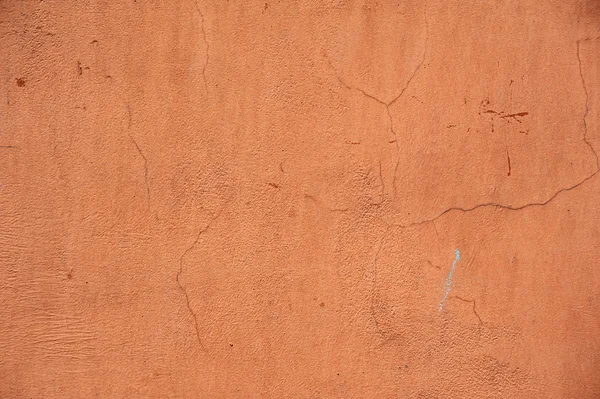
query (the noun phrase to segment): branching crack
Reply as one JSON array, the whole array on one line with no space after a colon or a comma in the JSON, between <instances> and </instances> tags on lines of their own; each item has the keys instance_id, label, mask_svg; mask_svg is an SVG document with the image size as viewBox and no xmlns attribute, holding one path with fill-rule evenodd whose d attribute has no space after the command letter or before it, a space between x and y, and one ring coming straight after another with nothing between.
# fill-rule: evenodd
<instances>
[{"instance_id":1,"label":"branching crack","mask_svg":"<svg viewBox=\"0 0 600 399\"><path fill-rule=\"evenodd\" d=\"M181 276L184 270L184 259L189 252L197 245L202 235L208 231L214 221L218 219L223 212L226 206L224 205L214 217L201 229L199 231L193 243L184 251L179 260L179 269L176 277L176 281L184 295L186 300L186 304L189 312L192 316L194 320L194 326L196 333L198 343L202 351L206 353L208 352L202 341L200 336L198 318L191 305L189 295L185 285L181 281Z\"/></svg>"},{"instance_id":2,"label":"branching crack","mask_svg":"<svg viewBox=\"0 0 600 399\"><path fill-rule=\"evenodd\" d=\"M530 207L541 206L545 206L562 193L573 190L595 177L600 171L600 161L597 153L587 138L588 131L587 118L589 111L589 94L584 76L580 54L580 41L577 42L577 54L580 76L582 85L585 95L585 111L583 117L584 131L583 136L583 140L593 153L596 161L596 170L592 173L577 183L559 190L544 201L528 203L524 205L515 207L492 202L479 204L469 208L457 207L452 207L443 211L435 217L404 225L400 224L388 224L379 242L372 266L373 273L370 304L370 313L378 333L384 340L383 344L397 338L395 334L390 334L383 329L377 316L375 302L375 298L377 289L378 269L378 261L382 250L384 246L384 242L392 227L407 228L420 225L431 222L435 229L435 220L453 211L459 211L463 213L470 212L483 207L492 207L514 211L522 210ZM395 135L393 128L393 121L389 108L393 103L399 99L420 67L419 65L407 83L406 87L401 91L400 95L390 102L386 103L361 89L349 86L338 76L338 81L344 86L349 89L358 91L367 97L370 98L386 107L390 121L392 133ZM479 322L479 325L484 325L483 321L477 311L475 299L467 299L454 295L453 297L464 302L472 303L472 309ZM525 112L513 114L502 114L501 117L506 118L513 118L520 122L517 118L527 115ZM510 159L507 150L507 154L509 165L509 176L510 174ZM395 179L396 173L393 174Z\"/></svg>"},{"instance_id":3,"label":"branching crack","mask_svg":"<svg viewBox=\"0 0 600 399\"><path fill-rule=\"evenodd\" d=\"M375 101L385 107L389 120L391 132L395 139L388 142L391 144L395 144L397 154L397 158L393 176L393 193L395 198L396 188L396 177L398 168L400 164L400 146L397 133L394 129L393 117L390 108L394 104L403 96L418 72L424 64L426 58L429 39L429 26L427 16L425 12L425 21L426 35L423 53L420 61L405 84L402 88L397 96L387 102L384 101L362 89L348 84L341 78L328 57L327 60L331 69L336 72L336 77L339 83L347 89L357 91L361 93L366 97Z\"/></svg>"},{"instance_id":4,"label":"branching crack","mask_svg":"<svg viewBox=\"0 0 600 399\"><path fill-rule=\"evenodd\" d=\"M453 297L467 303L472 303L472 308L473 312L478 319L479 320L479 324L482 325L484 324L481 318L477 312L476 309L476 303L474 299L465 299L459 296L454 295Z\"/></svg>"},{"instance_id":5,"label":"branching crack","mask_svg":"<svg viewBox=\"0 0 600 399\"><path fill-rule=\"evenodd\" d=\"M205 62L202 69L202 74L204 82L205 87L208 91L208 86L206 76L206 69L209 62L209 45L205 29L205 18L203 13L200 8L199 4L197 0L195 0L194 3L197 11L201 19L201 31L203 36L203 40L206 48L206 57Z\"/></svg>"},{"instance_id":6,"label":"branching crack","mask_svg":"<svg viewBox=\"0 0 600 399\"><path fill-rule=\"evenodd\" d=\"M587 118L589 111L589 94L583 72L580 54L580 42L588 39L577 41L577 55L579 68L579 72L583 89L585 94L585 111L583 117L584 131L583 136L583 140L590 149L594 156L596 163L596 170L592 173L577 183L567 187L560 189L544 201L528 203L523 205L514 207L509 205L505 205L491 202L479 204L469 208L457 207L452 207L443 211L435 217L403 225L398 223L394 226L406 228L421 225L426 223L433 222L444 215L454 211L458 211L464 213L470 212L483 207L491 207L513 211L519 211L531 207L544 206L552 201L563 192L567 192L577 188L593 178L600 172L600 161L597 153L587 138L588 131L587 122Z\"/></svg>"},{"instance_id":7,"label":"branching crack","mask_svg":"<svg viewBox=\"0 0 600 399\"><path fill-rule=\"evenodd\" d=\"M434 221L451 212L458 211L464 213L470 212L483 207L492 207L515 211L537 206L544 206L553 200L559 195L564 192L570 191L580 186L597 175L600 170L600 160L597 153L587 138L588 131L587 118L589 111L589 93L585 81L580 54L580 43L589 39L577 40L577 54L580 78L585 95L585 111L583 117L584 129L583 140L593 153L596 163L596 170L592 173L577 183L570 186L560 189L544 201L528 203L520 206L512 206L491 202L479 204L469 208L459 207L453 207L446 209L433 218L426 219L408 224L396 224L393 226L406 228L420 225ZM425 47L422 60L415 69L405 85L397 96L389 102L385 102L373 95L360 88L348 85L339 75L335 75L340 84L349 90L354 90L384 106L385 106L390 122L390 129L395 138L392 142L396 145L397 152L399 155L399 148L398 137L393 125L393 118L389 107L399 100L407 89L419 70L422 66L426 58L427 44L429 37L429 30L427 20L425 18L427 33ZM512 114L505 114L499 115L503 118L512 118L516 119L528 115L524 112ZM394 187L394 194L396 191L396 181L397 171L400 161L398 157L394 171L393 179ZM328 60L330 66L335 72L335 69L328 58Z\"/></svg>"},{"instance_id":8,"label":"branching crack","mask_svg":"<svg viewBox=\"0 0 600 399\"><path fill-rule=\"evenodd\" d=\"M134 137L131 134L130 137L143 161L144 161L144 176L146 189L148 205L149 207L151 198L149 182L148 173L148 161L146 157L142 151Z\"/></svg>"}]
</instances>

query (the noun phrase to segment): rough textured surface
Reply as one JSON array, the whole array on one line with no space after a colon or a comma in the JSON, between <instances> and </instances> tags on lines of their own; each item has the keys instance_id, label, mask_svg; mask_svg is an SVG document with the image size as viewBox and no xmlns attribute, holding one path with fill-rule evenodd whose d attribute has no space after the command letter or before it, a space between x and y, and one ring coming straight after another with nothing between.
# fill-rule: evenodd
<instances>
[{"instance_id":1,"label":"rough textured surface","mask_svg":"<svg viewBox=\"0 0 600 399\"><path fill-rule=\"evenodd\" d=\"M598 154L600 143L600 2L555 0L305 1L29 1L0 0L0 301L0 398L166 397L573 398L600 398L600 186Z\"/></svg>"}]
</instances>

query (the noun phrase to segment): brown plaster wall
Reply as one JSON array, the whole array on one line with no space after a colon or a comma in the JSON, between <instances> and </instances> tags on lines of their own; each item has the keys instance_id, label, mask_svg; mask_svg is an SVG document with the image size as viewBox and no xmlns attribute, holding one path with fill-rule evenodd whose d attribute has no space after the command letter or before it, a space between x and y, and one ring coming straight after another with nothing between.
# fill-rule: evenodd
<instances>
[{"instance_id":1,"label":"brown plaster wall","mask_svg":"<svg viewBox=\"0 0 600 399\"><path fill-rule=\"evenodd\" d=\"M317 1L33 1L1 0L0 11L0 398L211 398L600 398L600 177L600 4L597 0Z\"/></svg>"}]
</instances>

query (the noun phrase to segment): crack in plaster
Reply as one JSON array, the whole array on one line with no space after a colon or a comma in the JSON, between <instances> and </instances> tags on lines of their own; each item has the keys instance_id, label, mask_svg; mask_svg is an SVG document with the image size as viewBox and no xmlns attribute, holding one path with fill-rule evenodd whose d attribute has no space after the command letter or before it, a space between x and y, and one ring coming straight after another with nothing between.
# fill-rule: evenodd
<instances>
[{"instance_id":1,"label":"crack in plaster","mask_svg":"<svg viewBox=\"0 0 600 399\"><path fill-rule=\"evenodd\" d=\"M589 111L589 94L585 80L582 65L580 53L580 42L590 39L577 40L577 57L580 77L585 96L585 111L583 117L584 130L583 135L583 140L593 153L596 161L596 170L588 176L577 183L559 190L547 199L545 201L528 203L521 206L515 207L492 202L479 204L469 208L457 207L452 207L443 211L435 217L403 225L386 223L387 227L383 233L376 252L373 263L373 274L371 296L370 313L373 319L378 333L384 338L384 342L390 341L397 338L396 334L391 335L384 331L381 327L375 311L375 297L378 274L378 270L377 263L386 238L392 227L404 228L408 228L425 224L431 222L435 226L435 220L436 220L454 211L458 211L464 213L468 213L477 209L487 207L493 207L513 211L517 211L536 206L545 206L559 196L561 193L573 190L595 177L600 171L600 161L597 153L587 138L588 131L587 118ZM366 96L388 107L388 113L390 106L360 89L349 87L338 77L339 82L348 88L360 91ZM454 297L465 302L473 302L473 311L482 326L483 322L477 311L475 299L468 300L454 295Z\"/></svg>"},{"instance_id":2,"label":"crack in plaster","mask_svg":"<svg viewBox=\"0 0 600 399\"><path fill-rule=\"evenodd\" d=\"M426 35L423 53L420 61L405 84L400 91L398 95L391 100L386 102L358 87L348 85L339 75L327 56L327 60L331 69L336 73L336 77L339 83L347 89L356 91L384 106L389 119L390 127L394 140L389 141L390 144L395 144L397 156L396 164L394 168L393 181L392 179L393 189L393 196L395 199L396 191L396 178L397 172L400 162L400 150L398 136L394 128L393 118L390 107L400 99L408 88L418 72L424 63L426 58L429 39L429 25L426 12L425 15L425 21Z\"/></svg>"},{"instance_id":3,"label":"crack in plaster","mask_svg":"<svg viewBox=\"0 0 600 399\"><path fill-rule=\"evenodd\" d=\"M455 295L451 298L455 298L468 303L472 303L473 306L472 307L473 312L478 319L479 320L479 324L482 325L484 324L481 318L476 310L476 304L475 299L466 299L456 295Z\"/></svg>"},{"instance_id":4,"label":"crack in plaster","mask_svg":"<svg viewBox=\"0 0 600 399\"><path fill-rule=\"evenodd\" d=\"M185 285L181 281L181 276L184 271L184 258L198 243L202 235L208 231L212 224L218 219L225 209L226 205L224 205L214 217L201 229L199 231L194 241L182 254L179 259L179 269L175 279L177 283L184 295L186 300L186 305L190 314L191 314L194 320L194 326L198 343L201 349L206 353L208 352L202 341L200 336L198 318L191 305L189 295Z\"/></svg>"},{"instance_id":5,"label":"crack in plaster","mask_svg":"<svg viewBox=\"0 0 600 399\"><path fill-rule=\"evenodd\" d=\"M577 183L560 189L547 199L541 202L533 202L515 207L491 202L479 204L469 208L457 207L452 207L443 211L435 217L404 225L400 224L395 224L393 226L405 228L421 225L426 223L433 222L444 215L454 211L459 211L463 213L467 213L483 207L493 207L513 211L517 211L536 206L545 206L562 193L570 191L582 185L596 176L600 170L600 161L597 153L587 138L588 131L587 118L589 111L589 94L583 72L580 54L580 41L590 40L587 39L577 41L577 55L580 77L585 96L585 111L582 119L584 125L583 140L590 149L594 156L596 163L596 170L588 176Z\"/></svg>"},{"instance_id":6,"label":"crack in plaster","mask_svg":"<svg viewBox=\"0 0 600 399\"><path fill-rule=\"evenodd\" d=\"M131 134L129 135L137 150L137 151L144 162L144 176L147 198L148 206L150 206L151 197L150 190L148 173L148 161L134 137Z\"/></svg>"},{"instance_id":7,"label":"crack in plaster","mask_svg":"<svg viewBox=\"0 0 600 399\"><path fill-rule=\"evenodd\" d=\"M202 74L206 90L208 91L208 86L206 76L206 69L209 62L209 45L204 25L205 25L205 18L204 14L201 10L198 1L194 1L195 7L201 19L201 30L203 38L204 43L206 48L206 57L205 62L202 69Z\"/></svg>"},{"instance_id":8,"label":"crack in plaster","mask_svg":"<svg viewBox=\"0 0 600 399\"><path fill-rule=\"evenodd\" d=\"M425 219L407 224L390 224L397 227L406 228L420 225L434 221L449 213L456 211L467 213L483 207L492 207L514 211L525 209L530 207L543 206L555 199L560 194L575 189L594 177L600 172L600 161L597 153L587 138L588 129L587 126L587 116L589 112L589 95L583 74L580 53L580 42L590 39L577 40L577 55L579 68L579 72L586 99L585 104L586 108L583 117L584 129L583 140L593 153L596 161L596 170L588 176L577 183L560 189L544 201L527 203L520 206L514 206L491 202L478 204L468 208L455 206L446 209L433 218ZM382 101L361 89L349 86L337 75L338 81L347 88L351 90L357 90L367 97L372 99L385 106L388 111L388 115L391 117L389 106L399 99L422 64L421 62L399 95L388 103ZM395 189L396 170L394 174L394 191ZM397 135L393 130L393 122L392 125L392 134ZM396 169L399 164L399 159L397 160Z\"/></svg>"}]
</instances>

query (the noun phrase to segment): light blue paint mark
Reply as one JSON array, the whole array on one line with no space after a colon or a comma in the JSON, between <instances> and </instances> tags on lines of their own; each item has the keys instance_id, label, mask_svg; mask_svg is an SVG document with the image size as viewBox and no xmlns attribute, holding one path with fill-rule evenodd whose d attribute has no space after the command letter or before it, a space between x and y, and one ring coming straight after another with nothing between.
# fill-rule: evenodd
<instances>
[{"instance_id":1,"label":"light blue paint mark","mask_svg":"<svg viewBox=\"0 0 600 399\"><path fill-rule=\"evenodd\" d=\"M439 306L439 310L437 311L441 311L443 307L443 305L449 294L451 290L452 286L452 279L455 268L460 259L460 251L457 249L455 249L455 260L454 260L449 273L446 279L444 289L444 296Z\"/></svg>"}]
</instances>

